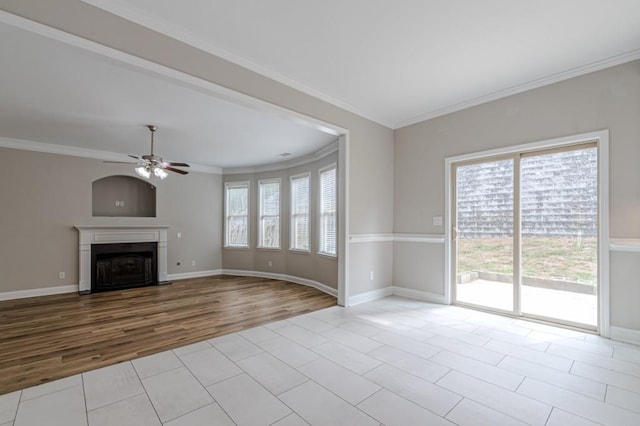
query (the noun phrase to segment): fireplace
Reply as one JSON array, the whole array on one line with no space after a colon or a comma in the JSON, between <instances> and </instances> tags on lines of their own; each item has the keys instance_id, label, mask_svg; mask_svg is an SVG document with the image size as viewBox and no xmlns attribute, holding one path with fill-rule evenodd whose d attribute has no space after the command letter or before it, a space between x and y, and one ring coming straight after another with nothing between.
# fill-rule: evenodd
<instances>
[{"instance_id":1,"label":"fireplace","mask_svg":"<svg viewBox=\"0 0 640 426\"><path fill-rule=\"evenodd\" d=\"M130 243L96 244L91 246L91 292L97 292L144 286L157 284L157 242L145 242L143 243Z\"/></svg>"},{"instance_id":2,"label":"fireplace","mask_svg":"<svg viewBox=\"0 0 640 426\"><path fill-rule=\"evenodd\" d=\"M153 285L168 284L167 265L167 226L128 226L116 225L114 226L76 226L79 232L79 292L83 294L98 291L112 290L145 285Z\"/></svg>"}]
</instances>

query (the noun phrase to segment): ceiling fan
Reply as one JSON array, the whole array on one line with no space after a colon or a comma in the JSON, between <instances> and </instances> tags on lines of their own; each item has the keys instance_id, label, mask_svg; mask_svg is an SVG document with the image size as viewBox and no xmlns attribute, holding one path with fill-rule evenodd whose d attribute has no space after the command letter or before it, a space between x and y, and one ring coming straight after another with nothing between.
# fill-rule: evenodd
<instances>
[{"instance_id":1,"label":"ceiling fan","mask_svg":"<svg viewBox=\"0 0 640 426\"><path fill-rule=\"evenodd\" d=\"M136 164L137 166L134 170L137 175L147 179L155 177L164 180L168 175L167 171L169 171L184 175L189 173L186 171L175 168L176 167L190 167L188 164L179 162L165 162L161 157L154 154L154 134L158 127L154 125L147 125L147 126L151 133L151 154L138 156L130 155L128 156L139 161L136 163L125 163L128 164ZM108 163L122 163L124 162L106 161Z\"/></svg>"}]
</instances>

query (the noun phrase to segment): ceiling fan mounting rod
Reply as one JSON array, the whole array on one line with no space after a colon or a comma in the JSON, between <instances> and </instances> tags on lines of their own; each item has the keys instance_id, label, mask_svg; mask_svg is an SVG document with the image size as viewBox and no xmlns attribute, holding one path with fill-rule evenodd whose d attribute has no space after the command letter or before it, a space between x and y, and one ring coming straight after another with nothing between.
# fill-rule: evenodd
<instances>
[{"instance_id":1,"label":"ceiling fan mounting rod","mask_svg":"<svg viewBox=\"0 0 640 426\"><path fill-rule=\"evenodd\" d=\"M154 154L154 134L157 129L157 126L153 125L147 125L148 128L151 132L151 156L155 155Z\"/></svg>"}]
</instances>

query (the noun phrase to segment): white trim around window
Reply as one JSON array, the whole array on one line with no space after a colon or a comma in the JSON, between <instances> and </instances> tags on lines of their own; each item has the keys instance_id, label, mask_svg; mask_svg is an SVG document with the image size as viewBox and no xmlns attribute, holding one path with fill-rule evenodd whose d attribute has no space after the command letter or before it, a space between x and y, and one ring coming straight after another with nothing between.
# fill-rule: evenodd
<instances>
[{"instance_id":1,"label":"white trim around window","mask_svg":"<svg viewBox=\"0 0 640 426\"><path fill-rule=\"evenodd\" d=\"M262 179L258 181L258 230L257 249L280 250L281 246L281 178L273 178L271 179Z\"/></svg>"},{"instance_id":2,"label":"white trim around window","mask_svg":"<svg viewBox=\"0 0 640 426\"><path fill-rule=\"evenodd\" d=\"M318 254L331 257L337 257L338 233L338 222L337 211L338 195L337 190L338 188L337 163L333 163L319 169L318 196ZM324 175L328 176L333 171L333 182L328 181L329 187L324 189Z\"/></svg>"},{"instance_id":3,"label":"white trim around window","mask_svg":"<svg viewBox=\"0 0 640 426\"><path fill-rule=\"evenodd\" d=\"M311 194L311 172L304 173L290 176L290 207L289 211L290 233L289 250L298 253L310 253L311 241L311 225L310 221Z\"/></svg>"},{"instance_id":4,"label":"white trim around window","mask_svg":"<svg viewBox=\"0 0 640 426\"><path fill-rule=\"evenodd\" d=\"M250 202L250 181L243 181L241 182L225 182L225 221L224 248L234 248L249 249L250 224L249 222ZM230 193L238 191L234 197L241 197L238 199L234 199L230 204ZM244 191L244 197L241 195Z\"/></svg>"}]
</instances>

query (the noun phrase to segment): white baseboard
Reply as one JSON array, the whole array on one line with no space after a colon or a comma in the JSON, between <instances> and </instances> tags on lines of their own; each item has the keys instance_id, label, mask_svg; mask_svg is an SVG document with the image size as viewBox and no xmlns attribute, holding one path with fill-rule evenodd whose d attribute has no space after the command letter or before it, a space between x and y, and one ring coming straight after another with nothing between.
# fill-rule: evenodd
<instances>
[{"instance_id":1,"label":"white baseboard","mask_svg":"<svg viewBox=\"0 0 640 426\"><path fill-rule=\"evenodd\" d=\"M193 278L197 278L210 276L221 275L223 270L217 269L218 270L213 270L197 271L184 273L170 274L167 277L168 280L177 280Z\"/></svg>"},{"instance_id":2,"label":"white baseboard","mask_svg":"<svg viewBox=\"0 0 640 426\"><path fill-rule=\"evenodd\" d=\"M335 289L319 282L303 278L287 275L283 275L283 279L295 283L312 287L317 289L325 293L337 298L339 292Z\"/></svg>"},{"instance_id":3,"label":"white baseboard","mask_svg":"<svg viewBox=\"0 0 640 426\"><path fill-rule=\"evenodd\" d=\"M393 295L440 304L446 304L445 296L429 292L411 289L395 286L388 286L383 288L355 295L348 297L348 306L352 306L383 298L388 296Z\"/></svg>"},{"instance_id":4,"label":"white baseboard","mask_svg":"<svg viewBox=\"0 0 640 426\"><path fill-rule=\"evenodd\" d=\"M411 289L405 288L403 287L393 286L393 294L398 296L430 302L441 304L446 304L445 296L429 292Z\"/></svg>"},{"instance_id":5,"label":"white baseboard","mask_svg":"<svg viewBox=\"0 0 640 426\"><path fill-rule=\"evenodd\" d=\"M382 298L389 296L393 294L393 286L388 286L383 288L370 291L347 297L348 299L347 306L353 306Z\"/></svg>"},{"instance_id":6,"label":"white baseboard","mask_svg":"<svg viewBox=\"0 0 640 426\"><path fill-rule=\"evenodd\" d=\"M637 330L614 326L610 326L610 339L640 345L640 330Z\"/></svg>"},{"instance_id":7,"label":"white baseboard","mask_svg":"<svg viewBox=\"0 0 640 426\"><path fill-rule=\"evenodd\" d=\"M259 271L233 270L223 269L220 274L257 277L287 281L315 288L334 297L337 297L337 290L331 287L316 281L304 278L284 274L272 273Z\"/></svg>"},{"instance_id":8,"label":"white baseboard","mask_svg":"<svg viewBox=\"0 0 640 426\"><path fill-rule=\"evenodd\" d=\"M65 286L48 287L36 289L2 292L0 294L0 301L26 298L59 294L68 293L77 293L79 289L78 285L63 285Z\"/></svg>"},{"instance_id":9,"label":"white baseboard","mask_svg":"<svg viewBox=\"0 0 640 426\"><path fill-rule=\"evenodd\" d=\"M337 290L319 282L299 277L283 274L279 274L255 271L216 269L217 270L210 270L173 274L168 274L168 280L177 280L220 275L224 274L242 276L248 276L281 280L312 287L317 289L334 297L337 297ZM80 290L78 285L64 285L66 286L49 287L36 289L4 292L0 292L0 301L67 293L76 293Z\"/></svg>"},{"instance_id":10,"label":"white baseboard","mask_svg":"<svg viewBox=\"0 0 640 426\"><path fill-rule=\"evenodd\" d=\"M262 278L266 278L280 280L284 279L284 274L271 273L267 272L247 270L242 270L222 269L220 273L225 275L244 276Z\"/></svg>"}]
</instances>

